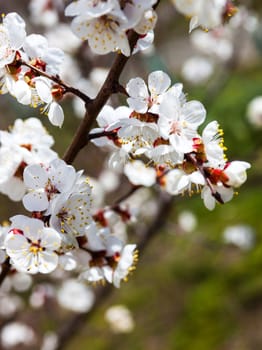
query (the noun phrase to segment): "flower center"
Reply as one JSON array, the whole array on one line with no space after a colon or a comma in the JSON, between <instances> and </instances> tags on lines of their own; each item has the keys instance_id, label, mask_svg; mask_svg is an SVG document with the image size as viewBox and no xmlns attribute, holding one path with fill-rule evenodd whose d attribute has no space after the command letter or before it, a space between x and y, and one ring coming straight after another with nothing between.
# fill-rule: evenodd
<instances>
[{"instance_id":1,"label":"flower center","mask_svg":"<svg viewBox=\"0 0 262 350\"><path fill-rule=\"evenodd\" d=\"M40 246L40 242L32 242L30 247L29 250L31 253L36 254L39 252L43 251L44 249L44 248Z\"/></svg>"},{"instance_id":2,"label":"flower center","mask_svg":"<svg viewBox=\"0 0 262 350\"><path fill-rule=\"evenodd\" d=\"M170 123L170 130L169 134L176 134L180 136L181 134L181 123L178 121L173 121L171 122Z\"/></svg>"}]
</instances>

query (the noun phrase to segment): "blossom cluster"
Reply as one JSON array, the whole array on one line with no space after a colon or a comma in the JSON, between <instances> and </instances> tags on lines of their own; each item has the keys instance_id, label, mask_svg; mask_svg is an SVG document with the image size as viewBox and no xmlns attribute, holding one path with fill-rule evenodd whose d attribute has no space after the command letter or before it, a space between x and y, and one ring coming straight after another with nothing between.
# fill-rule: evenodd
<instances>
[{"instance_id":1,"label":"blossom cluster","mask_svg":"<svg viewBox=\"0 0 262 350\"><path fill-rule=\"evenodd\" d=\"M215 207L216 201L223 203L228 201L233 197L234 189L240 186L246 179L246 170L250 167L249 163L241 161L228 162L224 152L225 148L223 144L223 132L216 121L209 123L204 129L201 136L198 131L198 127L205 121L206 111L203 105L198 101L187 101L182 89L182 84L171 85L171 80L167 74L161 71L155 71L148 76L148 85L140 78L131 79L126 86L128 106L122 106L115 109L106 105L96 119L100 127L92 130L91 135L102 136L92 141L98 146L102 146L113 151L108 164L114 168L122 168L131 182L135 185L150 186L157 183L173 196L187 192L200 191L206 207L211 210ZM144 162L136 159L141 157Z\"/></svg>"},{"instance_id":2,"label":"blossom cluster","mask_svg":"<svg viewBox=\"0 0 262 350\"><path fill-rule=\"evenodd\" d=\"M208 1L204 0L193 0L195 1L187 0L172 0L177 10L186 16L190 18L190 26L189 30L190 32L194 29L200 26L205 29L212 29L219 26L225 22L227 18L232 16L236 11L236 9L231 0L212 0Z\"/></svg>"},{"instance_id":3,"label":"blossom cluster","mask_svg":"<svg viewBox=\"0 0 262 350\"><path fill-rule=\"evenodd\" d=\"M93 283L106 281L118 287L133 269L137 259L136 244L127 244L124 236L126 223L134 219L133 210L119 202L102 208L92 204L96 199L92 187L82 171L76 171L73 166L66 164L51 148L54 140L46 131L38 119L30 118L25 121L18 119L9 131L0 131L0 192L17 201L21 200L31 216L17 215L10 218L8 224L0 229L0 262L8 258L13 269L23 273L50 273L58 269L73 271L79 278ZM172 195L200 192L206 207L212 211L216 202L225 203L233 197L234 192L246 179L246 171L251 164L241 161L229 162L226 157L222 130L216 121L209 123L200 134L199 129L206 119L206 108L198 101L188 101L180 83L172 85L170 77L162 71L155 71L148 76L148 84L139 77L131 79L125 86L118 86L127 97L127 105L114 108L108 104L103 107L97 117L98 127L92 130L88 136L96 146L110 150L109 167L126 175L135 188L157 186ZM52 124L62 126L64 114L58 102L67 91L66 86L60 79L61 67L65 55L61 49L49 47L47 39L43 35L26 34L24 20L16 13L8 13L0 26L0 40L1 50L0 61L1 93L10 93L23 105L42 106ZM88 40L90 48L96 53L103 54L113 51L121 52L127 56L136 51L138 47L132 52L127 33L132 29L142 37L151 35L157 18L154 8L156 0L119 1L115 0L77 0L66 6L65 15L74 17L71 25L72 31L81 39ZM198 25L211 28L221 23L224 14L233 12L229 1L198 2L176 1L177 9L183 8L184 13L191 16L191 30ZM120 225L122 237L117 231ZM87 97L86 103L93 102ZM210 18L204 15L209 12ZM41 11L46 7L41 5Z\"/></svg>"},{"instance_id":4,"label":"blossom cluster","mask_svg":"<svg viewBox=\"0 0 262 350\"><path fill-rule=\"evenodd\" d=\"M31 218L20 214L10 218L11 225L2 229L0 234L1 240L1 260L3 261L6 255L10 257L12 266L19 271L33 274L38 273L49 273L53 271L59 266L66 270L76 270L82 278L90 282L102 281L106 280L119 288L120 281L126 278L136 260L136 244L126 244L113 233L114 224L110 226L110 221L103 211L99 213L92 213L91 206L92 202L91 187L81 171L76 172L74 168L55 156L54 160L41 162L36 158L33 163L24 162L24 169L21 170L23 187L23 203L26 209L31 212ZM26 125L41 123L36 119L25 120ZM23 144L21 152L28 148L35 149L34 144L27 143L27 148ZM17 120L15 129L18 134L18 125L22 122ZM25 130L20 126L20 132L26 134L27 129Z\"/></svg>"},{"instance_id":5,"label":"blossom cluster","mask_svg":"<svg viewBox=\"0 0 262 350\"><path fill-rule=\"evenodd\" d=\"M153 6L158 1L154 0L137 0L133 1L111 0L78 0L69 4L65 10L65 15L75 17L71 24L72 31L83 40L87 40L92 50L98 54L106 54L113 51L121 51L124 55L129 56L131 52L127 34L128 30L132 29L141 36L145 36L152 31L155 25L157 18L156 12L154 11Z\"/></svg>"},{"instance_id":6,"label":"blossom cluster","mask_svg":"<svg viewBox=\"0 0 262 350\"><path fill-rule=\"evenodd\" d=\"M29 105L33 107L44 106L42 111L47 114L50 121L53 125L61 126L64 119L64 114L62 109L58 102L63 96L64 90L60 85L53 82L47 76L59 76L60 67L64 57L63 51L57 48L49 47L47 39L43 35L34 34L26 35L25 22L17 13L13 12L6 15L0 25L1 36L0 39L1 52L0 61L0 80L1 94L9 93L16 98L18 102L24 105Z\"/></svg>"}]
</instances>

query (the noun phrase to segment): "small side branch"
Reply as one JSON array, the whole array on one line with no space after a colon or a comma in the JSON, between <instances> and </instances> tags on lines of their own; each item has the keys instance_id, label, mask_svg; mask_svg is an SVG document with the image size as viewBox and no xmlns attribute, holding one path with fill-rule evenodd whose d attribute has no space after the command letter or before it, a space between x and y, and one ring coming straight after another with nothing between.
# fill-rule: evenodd
<instances>
[{"instance_id":1,"label":"small side branch","mask_svg":"<svg viewBox=\"0 0 262 350\"><path fill-rule=\"evenodd\" d=\"M69 86L62 81L59 76L53 76L41 70L26 62L22 60L20 60L20 64L25 66L29 68L35 73L39 76L41 76L45 77L59 85L63 87L64 89L64 93L71 93L77 96L83 100L86 104L91 102L91 99L85 94L81 91L76 88Z\"/></svg>"}]
</instances>

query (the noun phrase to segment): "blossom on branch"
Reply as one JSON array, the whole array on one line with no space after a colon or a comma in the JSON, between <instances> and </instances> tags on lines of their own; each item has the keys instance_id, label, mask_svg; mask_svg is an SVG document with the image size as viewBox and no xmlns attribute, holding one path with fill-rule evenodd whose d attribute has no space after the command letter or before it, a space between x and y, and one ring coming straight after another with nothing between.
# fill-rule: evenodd
<instances>
[{"instance_id":1,"label":"blossom on branch","mask_svg":"<svg viewBox=\"0 0 262 350\"><path fill-rule=\"evenodd\" d=\"M113 51L120 51L128 57L131 53L127 35L127 31L131 29L142 35L146 34L154 28L157 18L156 14L152 7L156 2L156 0L142 0L128 1L108 0L104 1L100 0L79 0L71 3L65 8L65 16L76 16L73 20L71 26L74 34L83 40L88 40L91 49L97 54L106 54Z\"/></svg>"}]
</instances>

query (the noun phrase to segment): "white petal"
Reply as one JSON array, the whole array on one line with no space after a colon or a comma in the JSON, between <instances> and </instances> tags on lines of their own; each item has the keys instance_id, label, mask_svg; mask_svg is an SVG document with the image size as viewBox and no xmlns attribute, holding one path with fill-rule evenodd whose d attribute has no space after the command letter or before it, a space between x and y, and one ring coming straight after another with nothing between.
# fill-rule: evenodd
<instances>
[{"instance_id":1,"label":"white petal","mask_svg":"<svg viewBox=\"0 0 262 350\"><path fill-rule=\"evenodd\" d=\"M148 84L149 90L152 94L156 94L158 95L166 91L169 87L171 83L171 80L167 74L162 71L156 71L149 74L148 80Z\"/></svg>"},{"instance_id":2,"label":"white petal","mask_svg":"<svg viewBox=\"0 0 262 350\"><path fill-rule=\"evenodd\" d=\"M8 29L9 34L9 38L11 46L13 49L17 49L21 48L26 36L25 27L25 23L23 19L16 13L10 13L4 17L3 22L4 26Z\"/></svg>"},{"instance_id":3,"label":"white petal","mask_svg":"<svg viewBox=\"0 0 262 350\"><path fill-rule=\"evenodd\" d=\"M38 268L40 273L49 273L53 271L57 267L58 263L58 255L53 252L48 251L38 252L39 258L39 264Z\"/></svg>"},{"instance_id":4,"label":"white petal","mask_svg":"<svg viewBox=\"0 0 262 350\"><path fill-rule=\"evenodd\" d=\"M36 79L35 80L35 86L37 93L42 101L46 103L50 103L52 100L51 88L49 83L43 78L38 78Z\"/></svg>"},{"instance_id":5,"label":"white petal","mask_svg":"<svg viewBox=\"0 0 262 350\"><path fill-rule=\"evenodd\" d=\"M64 119L64 113L62 107L56 102L52 102L50 105L48 113L48 117L50 121L53 125L61 127L63 123Z\"/></svg>"},{"instance_id":6,"label":"white petal","mask_svg":"<svg viewBox=\"0 0 262 350\"><path fill-rule=\"evenodd\" d=\"M24 207L29 211L33 212L34 211L43 211L47 209L49 205L49 202L45 193L43 192L38 191L34 191L27 194L22 199Z\"/></svg>"},{"instance_id":7,"label":"white petal","mask_svg":"<svg viewBox=\"0 0 262 350\"><path fill-rule=\"evenodd\" d=\"M204 122L206 115L206 111L204 107L201 102L195 101L190 101L185 104L182 109L182 113L184 114L184 118L189 124L190 122L190 127L192 127L196 130L198 126Z\"/></svg>"},{"instance_id":8,"label":"white petal","mask_svg":"<svg viewBox=\"0 0 262 350\"><path fill-rule=\"evenodd\" d=\"M39 189L45 187L46 184L48 180L48 177L46 172L41 165L37 164L33 164L26 167L23 174L25 186L31 189Z\"/></svg>"},{"instance_id":9,"label":"white petal","mask_svg":"<svg viewBox=\"0 0 262 350\"><path fill-rule=\"evenodd\" d=\"M25 81L19 80L13 85L13 92L15 96L19 103L26 105L29 105L31 102L31 98L32 96L30 87L26 83Z\"/></svg>"},{"instance_id":10,"label":"white petal","mask_svg":"<svg viewBox=\"0 0 262 350\"><path fill-rule=\"evenodd\" d=\"M48 42L46 38L44 36L36 34L32 34L27 36L23 45L23 47L28 56L32 58L39 57L41 57L43 53L47 48L48 46Z\"/></svg>"},{"instance_id":11,"label":"white petal","mask_svg":"<svg viewBox=\"0 0 262 350\"><path fill-rule=\"evenodd\" d=\"M135 79L131 79L126 86L126 90L128 93L130 97L137 98L147 99L149 96L147 87L143 79L139 78L133 78Z\"/></svg>"}]
</instances>

